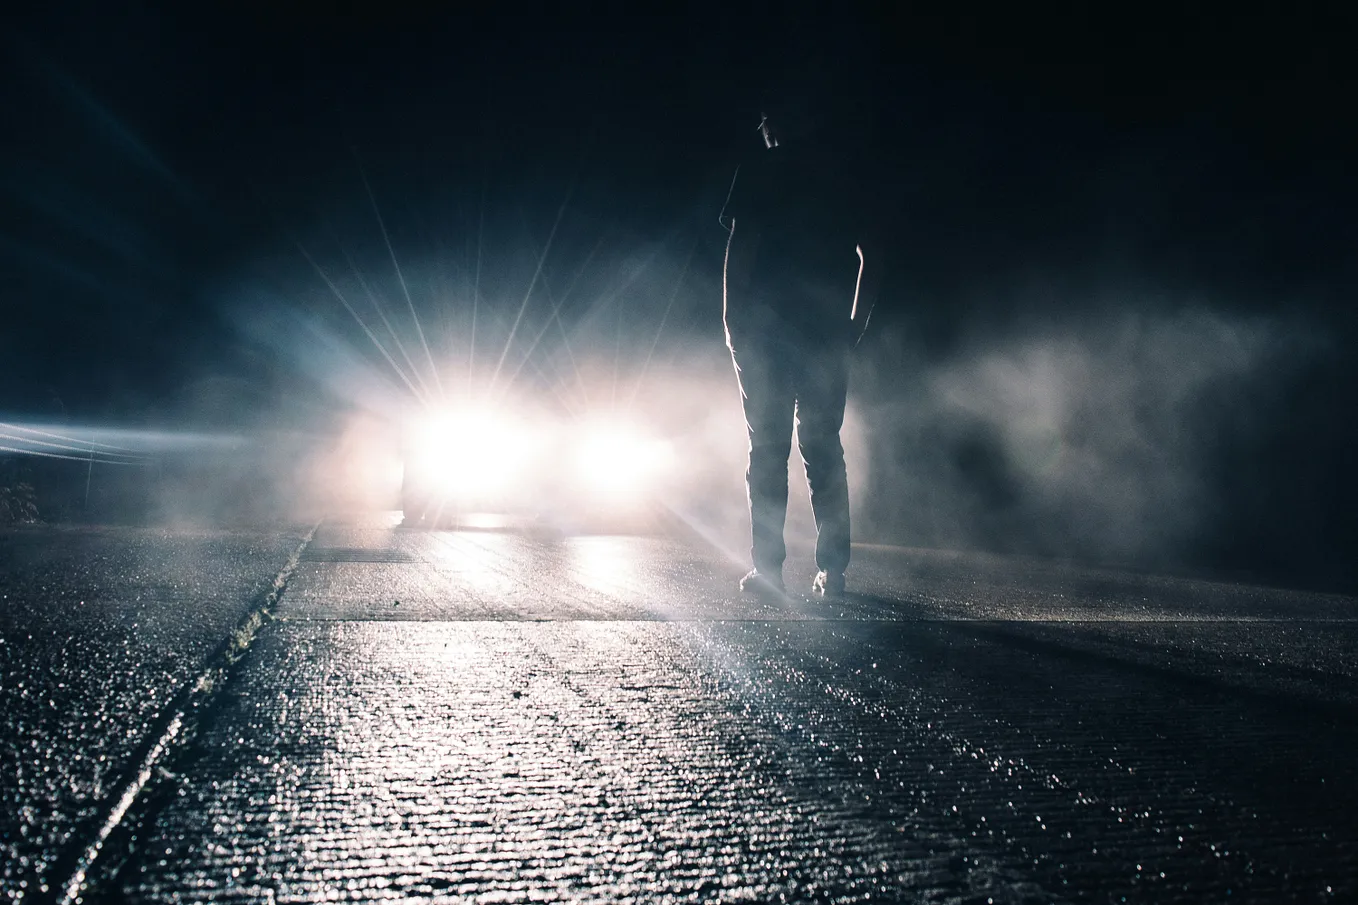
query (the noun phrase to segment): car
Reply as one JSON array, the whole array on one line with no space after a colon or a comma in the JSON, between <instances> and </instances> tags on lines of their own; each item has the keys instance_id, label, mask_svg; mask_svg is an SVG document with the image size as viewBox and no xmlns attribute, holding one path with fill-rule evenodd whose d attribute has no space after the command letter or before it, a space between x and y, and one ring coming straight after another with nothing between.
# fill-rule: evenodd
<instances>
[{"instance_id":1,"label":"car","mask_svg":"<svg viewBox=\"0 0 1358 905\"><path fill-rule=\"evenodd\" d=\"M408 418L403 428L402 510L406 526L496 529L530 529L569 533L648 530L664 515L661 492L674 464L672 444L636 418L613 412L595 412L568 418L534 407L503 401L499 403L421 408Z\"/></svg>"}]
</instances>

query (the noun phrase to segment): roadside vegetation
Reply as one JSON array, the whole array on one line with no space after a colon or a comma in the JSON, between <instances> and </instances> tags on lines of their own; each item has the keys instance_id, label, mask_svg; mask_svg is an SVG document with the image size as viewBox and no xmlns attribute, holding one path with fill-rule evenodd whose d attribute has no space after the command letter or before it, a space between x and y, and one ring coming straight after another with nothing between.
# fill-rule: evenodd
<instances>
[{"instance_id":1,"label":"roadside vegetation","mask_svg":"<svg viewBox=\"0 0 1358 905\"><path fill-rule=\"evenodd\" d=\"M35 522L39 519L39 510L34 486L19 461L0 461L0 525Z\"/></svg>"}]
</instances>

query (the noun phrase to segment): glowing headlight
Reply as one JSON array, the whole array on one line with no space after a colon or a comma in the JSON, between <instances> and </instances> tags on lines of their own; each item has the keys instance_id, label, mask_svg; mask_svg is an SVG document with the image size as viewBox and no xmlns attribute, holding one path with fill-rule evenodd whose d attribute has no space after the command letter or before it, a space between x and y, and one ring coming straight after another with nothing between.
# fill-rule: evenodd
<instances>
[{"instance_id":1,"label":"glowing headlight","mask_svg":"<svg viewBox=\"0 0 1358 905\"><path fill-rule=\"evenodd\" d=\"M629 424L598 423L587 426L577 448L577 470L584 483L591 489L604 492L626 492L644 489L660 473L668 467L672 453L668 443L647 437Z\"/></svg>"},{"instance_id":2,"label":"glowing headlight","mask_svg":"<svg viewBox=\"0 0 1358 905\"><path fill-rule=\"evenodd\" d=\"M429 418L415 430L411 452L415 465L437 490L449 495L460 496L500 492L519 476L536 448L537 437L528 427L495 411L479 409L449 413Z\"/></svg>"}]
</instances>

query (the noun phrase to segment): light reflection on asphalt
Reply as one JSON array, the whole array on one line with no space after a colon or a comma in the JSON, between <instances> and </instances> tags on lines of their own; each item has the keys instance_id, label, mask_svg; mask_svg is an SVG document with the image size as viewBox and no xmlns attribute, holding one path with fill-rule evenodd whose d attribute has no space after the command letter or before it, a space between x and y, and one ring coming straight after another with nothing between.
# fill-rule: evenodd
<instances>
[{"instance_id":1,"label":"light reflection on asphalt","mask_svg":"<svg viewBox=\"0 0 1358 905\"><path fill-rule=\"evenodd\" d=\"M573 578L586 588L612 596L616 596L635 587L638 575L638 563L625 543L617 537L575 537L566 544Z\"/></svg>"},{"instance_id":2,"label":"light reflection on asphalt","mask_svg":"<svg viewBox=\"0 0 1358 905\"><path fill-rule=\"evenodd\" d=\"M112 891L130 900L373 901L414 896L444 901L854 901L1037 902L1127 897L1129 901L1294 900L1358 895L1358 815L1354 815L1358 617L1353 600L980 556L861 548L850 578L859 593L836 605L799 596L773 604L734 592L735 570L722 554L663 537L544 537L335 524L321 529L274 615L199 719L192 742L161 766L146 825ZM788 574L811 571L807 550L795 550Z\"/></svg>"}]
</instances>

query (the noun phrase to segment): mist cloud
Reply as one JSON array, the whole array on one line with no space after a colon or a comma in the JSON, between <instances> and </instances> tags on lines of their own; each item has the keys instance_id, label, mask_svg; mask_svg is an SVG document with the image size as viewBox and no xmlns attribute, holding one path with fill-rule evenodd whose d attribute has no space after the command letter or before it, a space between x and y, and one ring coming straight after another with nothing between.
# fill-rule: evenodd
<instances>
[{"instance_id":1,"label":"mist cloud","mask_svg":"<svg viewBox=\"0 0 1358 905\"><path fill-rule=\"evenodd\" d=\"M1247 441L1276 420L1276 407L1304 362L1326 352L1321 334L1298 320L1230 315L1195 306L1174 311L1125 309L1001 335L971 336L936 360L896 335L880 345L878 362L860 362L861 387L872 424L870 478L874 503L865 514L871 532L928 545L967 546L1123 561L1182 561L1204 536L1230 529L1219 522L1225 511L1215 476L1223 446Z\"/></svg>"}]
</instances>

